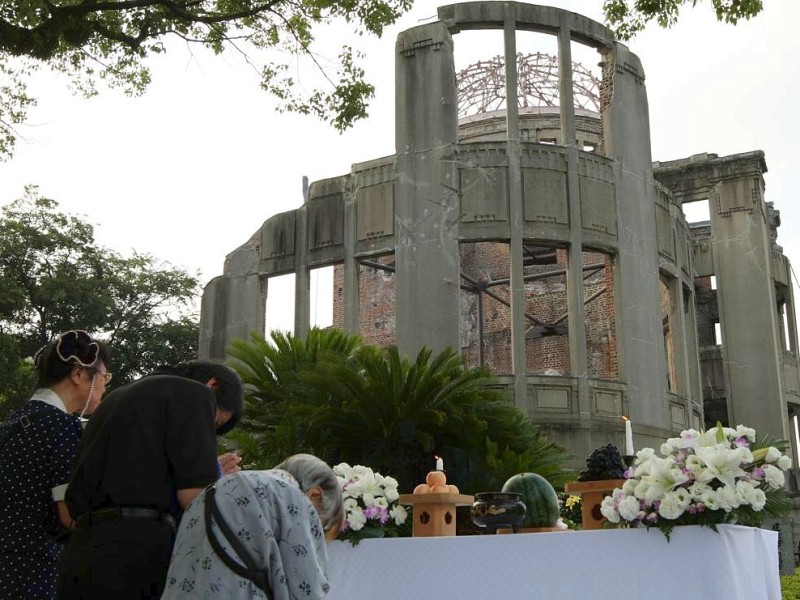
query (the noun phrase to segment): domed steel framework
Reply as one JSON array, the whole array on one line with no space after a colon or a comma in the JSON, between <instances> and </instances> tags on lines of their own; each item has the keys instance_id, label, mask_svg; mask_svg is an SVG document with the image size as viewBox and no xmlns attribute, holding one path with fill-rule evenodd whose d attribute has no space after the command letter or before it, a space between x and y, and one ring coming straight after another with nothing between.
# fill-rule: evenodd
<instances>
[{"instance_id":1,"label":"domed steel framework","mask_svg":"<svg viewBox=\"0 0 800 600\"><path fill-rule=\"evenodd\" d=\"M480 61L457 73L457 80L460 118L476 114L487 113L503 109L506 101L504 56L497 56L487 61ZM527 54L517 53L518 103L520 108L555 106L559 106L559 95L558 56L541 53ZM599 98L600 80L589 70L579 63L573 61L573 93L575 107L596 112L600 110Z\"/></svg>"}]
</instances>

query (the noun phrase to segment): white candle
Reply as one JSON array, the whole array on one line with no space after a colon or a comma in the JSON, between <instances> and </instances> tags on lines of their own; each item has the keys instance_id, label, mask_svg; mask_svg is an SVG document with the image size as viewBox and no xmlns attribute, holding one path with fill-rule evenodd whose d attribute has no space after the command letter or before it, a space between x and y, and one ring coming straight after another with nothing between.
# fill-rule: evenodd
<instances>
[{"instance_id":1,"label":"white candle","mask_svg":"<svg viewBox=\"0 0 800 600\"><path fill-rule=\"evenodd\" d=\"M439 471L443 471L443 461L441 457L436 456L436 470Z\"/></svg>"},{"instance_id":2,"label":"white candle","mask_svg":"<svg viewBox=\"0 0 800 600\"><path fill-rule=\"evenodd\" d=\"M625 421L625 455L630 456L634 455L633 437L632 430L632 424L630 420L624 417Z\"/></svg>"}]
</instances>

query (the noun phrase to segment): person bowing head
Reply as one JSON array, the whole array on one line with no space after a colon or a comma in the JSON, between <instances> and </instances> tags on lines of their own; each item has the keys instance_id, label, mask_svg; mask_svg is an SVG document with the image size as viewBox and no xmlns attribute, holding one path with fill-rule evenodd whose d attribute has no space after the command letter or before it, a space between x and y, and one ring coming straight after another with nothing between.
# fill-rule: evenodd
<instances>
[{"instance_id":1,"label":"person bowing head","mask_svg":"<svg viewBox=\"0 0 800 600\"><path fill-rule=\"evenodd\" d=\"M94 599L137 600L160 597L169 564L177 521L181 513L207 485L217 480L220 467L216 456L217 436L235 426L241 415L243 389L237 373L223 364L203 359L160 368L154 373L114 390L101 404L87 426L79 446L73 475L66 493L67 507L77 522L77 529L70 538L61 567L57 588L59 600L90 600Z\"/></svg>"}]
</instances>

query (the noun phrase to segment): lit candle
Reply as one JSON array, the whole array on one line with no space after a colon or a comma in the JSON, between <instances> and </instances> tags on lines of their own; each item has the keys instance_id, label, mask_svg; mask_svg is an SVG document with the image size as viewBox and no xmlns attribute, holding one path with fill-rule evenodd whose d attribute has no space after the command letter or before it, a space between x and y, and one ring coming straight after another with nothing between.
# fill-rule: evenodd
<instances>
[{"instance_id":1,"label":"lit candle","mask_svg":"<svg viewBox=\"0 0 800 600\"><path fill-rule=\"evenodd\" d=\"M625 455L630 456L634 455L633 437L632 430L632 422L626 417L624 416L622 417L625 422Z\"/></svg>"},{"instance_id":2,"label":"lit candle","mask_svg":"<svg viewBox=\"0 0 800 600\"><path fill-rule=\"evenodd\" d=\"M439 471L443 471L443 460L440 456L435 456L436 462L436 470Z\"/></svg>"}]
</instances>

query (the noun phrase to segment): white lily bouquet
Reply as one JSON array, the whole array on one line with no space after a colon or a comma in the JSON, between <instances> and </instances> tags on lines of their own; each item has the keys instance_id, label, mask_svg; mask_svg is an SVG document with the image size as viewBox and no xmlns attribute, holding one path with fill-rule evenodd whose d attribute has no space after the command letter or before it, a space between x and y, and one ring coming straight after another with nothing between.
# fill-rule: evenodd
<instances>
[{"instance_id":1,"label":"white lily bouquet","mask_svg":"<svg viewBox=\"0 0 800 600\"><path fill-rule=\"evenodd\" d=\"M385 477L369 468L358 465L352 467L346 463L340 463L332 468L339 481L343 496L345 512L345 520L338 538L350 540L354 546L363 538L396 537L400 535L401 527L406 521L408 514L405 508L399 503L398 481L391 477Z\"/></svg>"},{"instance_id":2,"label":"white lily bouquet","mask_svg":"<svg viewBox=\"0 0 800 600\"><path fill-rule=\"evenodd\" d=\"M718 426L704 433L691 429L681 432L680 437L668 439L660 448L660 456L650 447L639 451L631 468L626 471L626 481L621 489L617 488L601 503L601 512L611 523L660 528L668 538L674 526L690 524L706 526L715 529L717 524L730 522L758 527L767 516L780 517L791 511L790 499L784 487L784 471L791 466L791 460L784 453L789 443L770 436L757 440L755 430L741 425L735 429Z\"/></svg>"}]
</instances>

